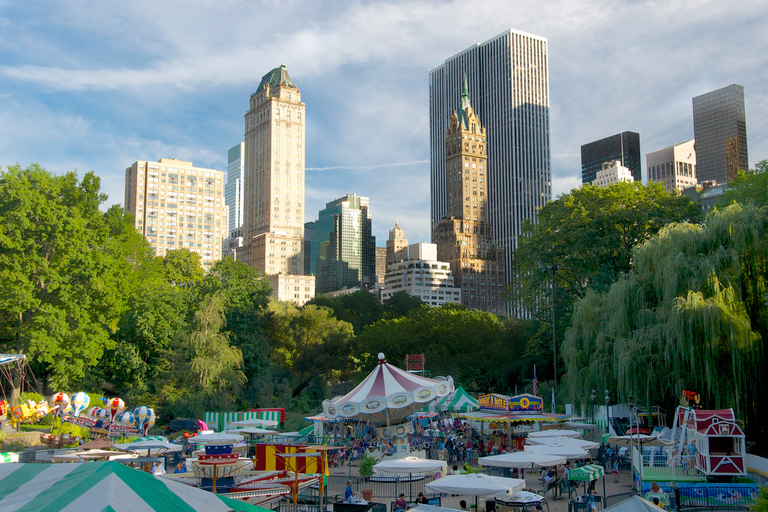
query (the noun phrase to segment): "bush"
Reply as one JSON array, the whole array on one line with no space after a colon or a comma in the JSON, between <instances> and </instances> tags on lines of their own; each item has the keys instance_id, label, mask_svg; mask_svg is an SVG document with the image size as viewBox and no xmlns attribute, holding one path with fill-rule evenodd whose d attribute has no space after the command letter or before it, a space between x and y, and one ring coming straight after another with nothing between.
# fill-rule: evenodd
<instances>
[{"instance_id":1,"label":"bush","mask_svg":"<svg viewBox=\"0 0 768 512\"><path fill-rule=\"evenodd\" d=\"M373 466L378 463L378 459L370 454L366 454L361 460L359 468L359 473L361 477L368 477L372 476L373 472Z\"/></svg>"}]
</instances>

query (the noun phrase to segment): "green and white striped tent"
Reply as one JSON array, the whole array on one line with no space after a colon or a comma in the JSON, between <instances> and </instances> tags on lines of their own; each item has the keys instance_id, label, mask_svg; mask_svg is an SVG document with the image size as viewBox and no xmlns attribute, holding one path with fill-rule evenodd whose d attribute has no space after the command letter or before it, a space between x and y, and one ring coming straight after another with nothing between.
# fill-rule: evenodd
<instances>
[{"instance_id":1,"label":"green and white striped tent","mask_svg":"<svg viewBox=\"0 0 768 512\"><path fill-rule=\"evenodd\" d=\"M168 479L152 475L113 461L72 464L0 464L0 511L71 511L75 512L106 511L112 512L123 511L235 511L270 512L265 509L227 498Z\"/></svg>"},{"instance_id":2,"label":"green and white striped tent","mask_svg":"<svg viewBox=\"0 0 768 512\"><path fill-rule=\"evenodd\" d=\"M469 412L479 410L479 402L467 393L461 385L454 392L441 400L437 400L430 404L421 411L425 412Z\"/></svg>"},{"instance_id":3,"label":"green and white striped tent","mask_svg":"<svg viewBox=\"0 0 768 512\"><path fill-rule=\"evenodd\" d=\"M6 453L0 453L0 463L17 463L19 459L19 454L14 452L8 452Z\"/></svg>"},{"instance_id":4,"label":"green and white striped tent","mask_svg":"<svg viewBox=\"0 0 768 512\"><path fill-rule=\"evenodd\" d=\"M281 420L281 413L278 411L259 411L257 412L208 412L204 413L204 421L209 427L219 432L226 430L228 424L232 422L243 421L253 419L262 419L275 421L279 424Z\"/></svg>"}]
</instances>

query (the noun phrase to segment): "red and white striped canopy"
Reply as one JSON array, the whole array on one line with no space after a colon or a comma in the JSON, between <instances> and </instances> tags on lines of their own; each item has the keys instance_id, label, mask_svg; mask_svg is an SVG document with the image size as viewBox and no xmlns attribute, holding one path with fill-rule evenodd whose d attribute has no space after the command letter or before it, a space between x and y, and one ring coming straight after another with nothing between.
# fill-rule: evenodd
<instances>
[{"instance_id":1,"label":"red and white striped canopy","mask_svg":"<svg viewBox=\"0 0 768 512\"><path fill-rule=\"evenodd\" d=\"M411 374L387 363L380 352L378 365L360 384L347 395L322 402L324 413L328 419L351 418L383 424L388 423L394 425L402 422L407 417L419 410L434 399L444 397L455 391L452 377L431 379Z\"/></svg>"}]
</instances>

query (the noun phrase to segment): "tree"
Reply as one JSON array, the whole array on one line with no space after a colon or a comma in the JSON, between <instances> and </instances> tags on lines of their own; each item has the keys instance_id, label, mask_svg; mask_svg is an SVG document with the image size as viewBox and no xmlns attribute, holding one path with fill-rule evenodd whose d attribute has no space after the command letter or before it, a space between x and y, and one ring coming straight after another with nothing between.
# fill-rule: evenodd
<instances>
[{"instance_id":1,"label":"tree","mask_svg":"<svg viewBox=\"0 0 768 512\"><path fill-rule=\"evenodd\" d=\"M567 365L563 385L570 400L585 403L590 389L614 389L618 397L639 396L648 404L674 407L684 388L701 392L704 408L732 408L747 422L747 435L763 443L768 406L763 384L763 363L768 355L768 316L765 303L766 290L765 269L768 264L768 209L734 204L724 209L711 211L704 226L685 223L670 225L633 252L633 270L623 276L605 293L590 291L575 306L572 324L563 343L563 357Z\"/></svg>"},{"instance_id":2,"label":"tree","mask_svg":"<svg viewBox=\"0 0 768 512\"><path fill-rule=\"evenodd\" d=\"M583 298L588 290L603 292L632 268L632 251L635 246L647 240L668 224L681 221L700 222L703 217L700 206L688 198L666 192L661 184L617 183L604 188L586 185L547 203L538 213L538 224L526 221L513 262L514 272L520 281L510 289L510 300L523 306L534 318L551 324L551 284L552 274L543 270L555 266L557 331L563 333L570 320L574 301Z\"/></svg>"},{"instance_id":3,"label":"tree","mask_svg":"<svg viewBox=\"0 0 768 512\"><path fill-rule=\"evenodd\" d=\"M184 248L180 248L172 251L168 251L163 259L163 264L165 271L166 280L177 285L184 286L192 285L202 280L205 275L200 263L200 256L196 253Z\"/></svg>"},{"instance_id":4,"label":"tree","mask_svg":"<svg viewBox=\"0 0 768 512\"><path fill-rule=\"evenodd\" d=\"M384 302L384 310L383 315L387 318L393 319L405 316L410 313L411 310L418 308L425 304L420 297L413 296L403 290L394 294Z\"/></svg>"},{"instance_id":5,"label":"tree","mask_svg":"<svg viewBox=\"0 0 768 512\"><path fill-rule=\"evenodd\" d=\"M0 173L0 281L3 285L0 295L0 341L2 350L26 353L38 373L49 378L52 387L71 387L85 377L86 373L100 358L104 350L115 346L110 334L115 333L120 315L127 305L126 287L130 281L124 265L127 253L136 256L134 263L141 264L142 248L130 234L126 224L115 211L106 217L98 208L107 197L99 192L99 178L89 171L80 182L74 172L56 177L34 164L24 170L17 164Z\"/></svg>"},{"instance_id":6,"label":"tree","mask_svg":"<svg viewBox=\"0 0 768 512\"><path fill-rule=\"evenodd\" d=\"M740 171L735 180L729 183L725 190L721 199L718 203L718 207L723 207L728 205L735 201L744 204L753 204L759 206L764 206L768 205L768 160L762 160L756 164L754 169L747 171Z\"/></svg>"},{"instance_id":7,"label":"tree","mask_svg":"<svg viewBox=\"0 0 768 512\"><path fill-rule=\"evenodd\" d=\"M336 319L351 323L354 331L357 335L366 326L372 324L380 318L383 311L383 306L375 295L366 290L359 290L350 294L342 295L338 297L332 297L326 294L320 294L307 303L310 305L321 306L330 309Z\"/></svg>"}]
</instances>

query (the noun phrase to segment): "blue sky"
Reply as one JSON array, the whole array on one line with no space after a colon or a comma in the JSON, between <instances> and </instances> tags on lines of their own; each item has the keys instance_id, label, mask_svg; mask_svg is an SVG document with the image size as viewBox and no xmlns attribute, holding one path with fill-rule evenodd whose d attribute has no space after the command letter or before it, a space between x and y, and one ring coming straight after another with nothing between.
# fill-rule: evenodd
<instances>
[{"instance_id":1,"label":"blue sky","mask_svg":"<svg viewBox=\"0 0 768 512\"><path fill-rule=\"evenodd\" d=\"M766 1L598 1L576 0L525 2L511 0L367 2L236 1L30 2L0 1L0 165L38 163L55 173L95 170L112 205L123 201L124 169L135 161L174 157L200 166L226 170L226 150L243 139L243 119L250 95L265 72L285 63L307 106L306 161L306 220L313 220L325 203L348 192L370 197L377 245L382 246L396 218L412 243L430 239L429 210L428 70L457 52L512 28L549 38L553 189L556 196L580 184L580 145L625 130L640 132L643 154L693 138L691 97L735 82L745 87L750 165L768 157L768 34Z\"/></svg>"}]
</instances>

